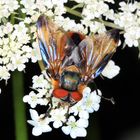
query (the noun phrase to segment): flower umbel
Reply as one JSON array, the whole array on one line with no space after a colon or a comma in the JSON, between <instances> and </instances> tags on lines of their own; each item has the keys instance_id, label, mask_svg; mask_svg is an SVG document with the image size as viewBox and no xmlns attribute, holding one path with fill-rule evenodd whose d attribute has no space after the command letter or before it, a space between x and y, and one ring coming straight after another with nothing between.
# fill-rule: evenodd
<instances>
[{"instance_id":1,"label":"flower umbel","mask_svg":"<svg viewBox=\"0 0 140 140\"><path fill-rule=\"evenodd\" d=\"M53 87L51 86L49 82L45 79L43 74L39 75L41 76L34 76L33 79L33 89L29 94L24 96L23 101L29 104L31 108L34 108L38 105L46 106L46 112L45 112L39 116L36 110L30 109L31 119L33 120L28 120L28 124L29 123L34 126L32 132L32 134L36 136L40 135L45 132L49 132L53 129L50 127L51 123L53 127L57 129L61 127L62 131L67 135L69 135L73 138L81 137L85 137L87 134L86 127L87 129L88 125L89 113L93 113L93 112L98 110L100 105L99 106L101 97L95 92L91 92L91 88L87 87L83 90L83 95L84 95L83 99L76 104L71 107L68 103L66 103L59 99L52 96ZM99 90L98 92L101 94Z\"/></svg>"},{"instance_id":2,"label":"flower umbel","mask_svg":"<svg viewBox=\"0 0 140 140\"><path fill-rule=\"evenodd\" d=\"M53 22L60 27L63 31L75 31L86 35L99 34L105 32L108 28L119 29L121 37L122 46L135 47L140 50L140 2L135 0L136 1L122 1L118 2L118 5L113 6L116 2L113 0L19 0L0 0L0 81L3 80L7 82L10 77L12 72L18 70L18 72L25 71L26 64L30 62L34 63L41 60L41 56L40 53L37 40L36 28L35 24L39 16L43 14L52 19ZM60 128L61 126L63 132L67 135L69 135L73 138L81 137L85 137L87 133L86 128L88 125L89 114L99 110L101 98L101 90L92 91L88 86L83 91L83 98L76 104L72 106L66 105L59 99L52 96L53 91L54 89L50 81L51 81L47 75L42 74L38 76L36 74L33 78L33 83L29 95L25 95L23 99L24 102L29 104L31 108L35 109L38 105L46 107L46 113L39 115L37 111L32 109L30 111L32 121L31 119L27 122L34 126L32 131L33 135L38 136L45 132L49 132L53 129L49 125L55 128ZM103 76L111 79L117 75L120 71L120 66L115 65L114 61L110 60L102 72ZM74 19L73 17L77 17ZM1 88L0 91L1 94Z\"/></svg>"}]
</instances>

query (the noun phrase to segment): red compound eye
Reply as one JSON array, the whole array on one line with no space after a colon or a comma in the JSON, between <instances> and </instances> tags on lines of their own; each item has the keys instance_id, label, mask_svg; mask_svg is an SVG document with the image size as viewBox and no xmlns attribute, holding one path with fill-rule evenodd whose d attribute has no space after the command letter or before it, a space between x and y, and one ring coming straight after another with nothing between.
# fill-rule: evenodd
<instances>
[{"instance_id":1,"label":"red compound eye","mask_svg":"<svg viewBox=\"0 0 140 140\"><path fill-rule=\"evenodd\" d=\"M53 96L57 98L61 98L59 99L64 98L68 96L68 91L63 89L58 88L60 89L55 89L53 92Z\"/></svg>"},{"instance_id":2,"label":"red compound eye","mask_svg":"<svg viewBox=\"0 0 140 140\"><path fill-rule=\"evenodd\" d=\"M77 102L81 100L83 96L81 93L74 91L76 92L71 92L71 98L75 101Z\"/></svg>"}]
</instances>

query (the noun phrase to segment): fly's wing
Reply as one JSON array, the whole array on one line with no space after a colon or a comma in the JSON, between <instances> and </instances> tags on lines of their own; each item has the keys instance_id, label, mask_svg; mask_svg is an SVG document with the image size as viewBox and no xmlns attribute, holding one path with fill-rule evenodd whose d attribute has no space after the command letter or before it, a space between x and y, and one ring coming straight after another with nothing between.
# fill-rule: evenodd
<instances>
[{"instance_id":1,"label":"fly's wing","mask_svg":"<svg viewBox=\"0 0 140 140\"><path fill-rule=\"evenodd\" d=\"M97 77L102 71L112 56L116 50L119 38L119 31L117 30L112 30L112 31L105 33L93 36L88 37L82 41L81 42L79 45L80 55L81 53L82 60L80 64L79 68L81 71L82 78L83 82L87 83L91 81L90 80Z\"/></svg>"},{"instance_id":2,"label":"fly's wing","mask_svg":"<svg viewBox=\"0 0 140 140\"><path fill-rule=\"evenodd\" d=\"M59 71L61 71L61 67L62 63L66 57L67 56L71 55L71 53L74 47L74 43L71 41L70 40L67 34L67 33L64 32L59 28L52 22L44 16L40 16L38 19L37 24L37 32L39 45L42 58L44 65L47 70L47 72L50 76L51 77L55 79L59 78Z\"/></svg>"}]
</instances>

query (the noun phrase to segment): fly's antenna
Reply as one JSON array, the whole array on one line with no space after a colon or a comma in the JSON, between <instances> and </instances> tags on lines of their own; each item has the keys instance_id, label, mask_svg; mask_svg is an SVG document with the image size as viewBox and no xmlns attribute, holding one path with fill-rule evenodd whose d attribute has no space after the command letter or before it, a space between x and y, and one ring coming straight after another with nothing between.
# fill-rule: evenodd
<instances>
[{"instance_id":1,"label":"fly's antenna","mask_svg":"<svg viewBox=\"0 0 140 140\"><path fill-rule=\"evenodd\" d=\"M94 83L95 90L98 96L99 96L103 99L110 102L114 105L115 103L115 101L113 97L109 98L107 98L99 94L97 86L94 80L93 81L93 85Z\"/></svg>"}]
</instances>

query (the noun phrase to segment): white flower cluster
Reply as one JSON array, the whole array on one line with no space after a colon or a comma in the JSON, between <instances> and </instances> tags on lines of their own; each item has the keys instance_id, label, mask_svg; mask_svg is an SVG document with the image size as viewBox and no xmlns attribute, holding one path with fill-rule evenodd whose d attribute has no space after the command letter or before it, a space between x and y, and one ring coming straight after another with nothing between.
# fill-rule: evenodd
<instances>
[{"instance_id":1,"label":"white flower cluster","mask_svg":"<svg viewBox=\"0 0 140 140\"><path fill-rule=\"evenodd\" d=\"M28 34L27 33L28 29L26 28L24 23L22 22L21 22L18 24L13 25L9 22L8 21L5 25L1 25L0 28L0 65L1 63L0 71L0 79L3 80L1 79L7 80L10 76L9 71L14 71L15 69L19 69L17 70L22 71L25 67L25 62L28 62L28 59L30 56L31 49L30 48L27 44L29 42L30 38Z\"/></svg>"},{"instance_id":2,"label":"white flower cluster","mask_svg":"<svg viewBox=\"0 0 140 140\"><path fill-rule=\"evenodd\" d=\"M96 32L100 33L106 31L105 24L100 21L95 20L97 19L102 19L103 16L105 16L105 17L110 19L113 15L112 16L112 12L115 12L111 9L110 9L108 3L113 3L114 3L114 0L89 0L85 1L79 0L74 0L78 3L84 3L84 6L82 10L82 14L81 14L83 18L81 20L81 24L85 26L84 27L88 28L89 26L90 32L96 33ZM107 3L105 2L109 2Z\"/></svg>"},{"instance_id":3,"label":"white flower cluster","mask_svg":"<svg viewBox=\"0 0 140 140\"><path fill-rule=\"evenodd\" d=\"M52 129L52 127L56 128L60 128L60 126L62 130L66 135L70 135L72 138L81 137L85 137L87 134L86 127L87 129L88 125L89 113L93 113L94 111L98 111L99 107L99 104L101 100L101 91L98 90L99 95L98 96L96 92L91 92L90 88L86 87L83 92L83 99L73 106L69 108L69 105L59 99L52 97L53 88L51 84L48 80L49 80L48 77L47 77L42 74L39 76L34 76L33 79L33 84L32 89L33 89L29 94L24 96L23 101L29 104L31 108L35 108L37 105L46 106L46 113L38 115L38 112L34 109L30 109L31 119L33 120L28 120L28 124L29 123L34 126L32 132L33 135L38 136L45 132L50 132Z\"/></svg>"},{"instance_id":4,"label":"white flower cluster","mask_svg":"<svg viewBox=\"0 0 140 140\"><path fill-rule=\"evenodd\" d=\"M57 16L61 15L66 12L66 11L63 4L67 2L67 0L61 0L61 2L56 0L32 0L28 1L24 0L21 0L20 3L16 0L12 0L4 1L6 0L1 0L0 3L0 23L1 21L0 30L0 80L5 80L7 81L10 77L10 71L13 71L17 69L18 71L22 71L25 69L26 65L25 65L31 58L32 62L36 62L41 59L41 57L39 51L38 42L36 42L36 28L35 24L40 14L45 14L49 16ZM21 13L17 13L16 9L20 9ZM26 14L25 18L21 18L25 16L21 16Z\"/></svg>"},{"instance_id":5,"label":"white flower cluster","mask_svg":"<svg viewBox=\"0 0 140 140\"><path fill-rule=\"evenodd\" d=\"M64 3L65 3L69 0L58 0L60 1L56 0L30 0L32 1L21 0L21 2L20 2L24 7L21 9L23 13L24 13L29 16L30 16L31 22L36 22L38 18L41 15L39 14L44 14L51 17L54 16L56 16L64 14L66 11L66 9L64 7Z\"/></svg>"},{"instance_id":6,"label":"white flower cluster","mask_svg":"<svg viewBox=\"0 0 140 140\"><path fill-rule=\"evenodd\" d=\"M0 80L8 80L10 77L10 71L13 71L17 69L18 71L22 71L24 70L26 66L25 63L29 62L30 57L35 63L36 61L35 59L34 61L34 56L33 51L34 51L29 45L29 44L31 40L31 36L30 36L28 27L26 27L26 24L22 21L17 24L14 24L14 25L9 22L5 23L5 24L0 26Z\"/></svg>"},{"instance_id":7,"label":"white flower cluster","mask_svg":"<svg viewBox=\"0 0 140 140\"><path fill-rule=\"evenodd\" d=\"M19 8L18 1L16 0L0 0L0 24L3 19L4 21L4 18L8 18L12 12L18 9Z\"/></svg>"},{"instance_id":8,"label":"white flower cluster","mask_svg":"<svg viewBox=\"0 0 140 140\"><path fill-rule=\"evenodd\" d=\"M64 28L64 30L71 30L81 32L86 34L89 30L94 33L98 32L99 33L106 31L106 26L112 27L116 28L121 29L125 39L125 44L130 47L139 45L140 35L140 2L135 1L132 3L127 3L123 1L119 3L119 7L118 11L111 8L109 3L113 4L116 2L113 0L74 0L78 4L71 8L67 8L69 1L67 0L23 0L19 2L16 0L10 0L6 1L2 0L0 2L0 24L1 22L0 29L0 80L6 80L10 78L10 72L15 70L22 71L26 68L25 64L31 59L33 63L41 59L38 48L38 44L36 41L36 29L35 24L38 18L41 14L45 14L47 16L51 17L54 22L59 26ZM77 12L76 14L78 15L78 11L77 11L76 7L81 7L81 13L79 13L79 17L82 17L78 24L75 20L65 17L64 18L63 14L68 13L73 13ZM104 22L103 18L104 19L109 20L113 22ZM18 8L20 12L16 13Z\"/></svg>"},{"instance_id":9,"label":"white flower cluster","mask_svg":"<svg viewBox=\"0 0 140 140\"><path fill-rule=\"evenodd\" d=\"M31 26L32 22L37 20L37 19L40 14L38 11L38 15L35 20L33 20L29 17L25 17L25 19L20 17L15 17L19 15L19 16L23 14L24 13L19 13L17 14L16 10L19 8L21 10L19 3L17 0L9 0L7 1L4 0L0 1L0 23L1 21L0 29L0 80L4 80L7 81L10 77L10 71L13 71L17 69L18 71L22 71L25 69L26 65L25 65L31 58L32 62L36 62L41 59L39 52L37 49L38 47L38 43L32 41L35 41L36 37L36 29L35 25ZM31 4L31 2L32 1L28 1L24 0L26 1L20 1L26 4L26 7L29 7L29 3ZM31 5L29 9L27 9L28 13L30 8L31 9L32 5ZM30 44L33 42L32 47Z\"/></svg>"},{"instance_id":10,"label":"white flower cluster","mask_svg":"<svg viewBox=\"0 0 140 140\"><path fill-rule=\"evenodd\" d=\"M134 46L137 47L138 47L140 38L140 2L135 1L134 3L125 3L124 1L119 3L120 7L119 10L121 11L117 13L114 15L114 23L118 25L122 28L123 28L124 32L125 43L130 47Z\"/></svg>"},{"instance_id":11,"label":"white flower cluster","mask_svg":"<svg viewBox=\"0 0 140 140\"><path fill-rule=\"evenodd\" d=\"M111 27L108 23L108 25L102 20L103 18L111 20L114 25L113 27L120 29L123 31L124 31L125 44L131 47L133 46L138 47L140 39L140 2L136 1L135 0L132 4L130 1L130 3L122 1L119 4L119 8L118 10L114 9L112 9L109 7L109 3L115 4L114 3L116 2L113 0L89 0L85 1L81 0L74 0L78 3L84 3L84 7L82 11L82 16L84 17L81 21L82 25L83 25L90 28L90 31L96 33L96 32L101 33L99 32L103 32L107 29L104 27L108 26Z\"/></svg>"},{"instance_id":12,"label":"white flower cluster","mask_svg":"<svg viewBox=\"0 0 140 140\"><path fill-rule=\"evenodd\" d=\"M90 30L90 32L96 33L101 33L106 31L106 26L119 29L123 31L123 33L125 40L124 39L125 44L129 46L130 47L135 46L136 48L139 44L140 36L140 2L134 1L134 3L130 3L122 1L119 3L119 7L118 11L115 9L110 8L110 3L115 4L115 1L113 0L85 0L87 1L81 0L74 0L76 1L78 5L77 8L81 4L82 9L82 13L79 13L81 17L81 19L80 23L77 23L73 20L67 17L68 18L64 18L61 14L59 14L54 17L54 21L60 26L62 26L66 31L69 30L78 31L83 33L87 33L89 28ZM108 19L113 22L104 22L104 17L107 21ZM61 7L65 9L64 4L63 7ZM68 8L67 11L69 11Z\"/></svg>"},{"instance_id":13,"label":"white flower cluster","mask_svg":"<svg viewBox=\"0 0 140 140\"><path fill-rule=\"evenodd\" d=\"M35 108L37 104L43 105L47 105L48 103L48 102L47 98L51 96L51 90L52 92L51 88L52 89L50 82L49 84L48 82L45 78L44 80L44 76L42 75L38 76L34 76L33 79L33 84L32 89L35 89L29 93L29 95L24 96L23 101L28 103L33 108ZM36 93L37 91L37 95Z\"/></svg>"}]
</instances>

